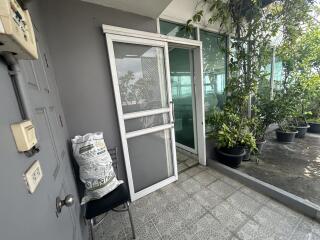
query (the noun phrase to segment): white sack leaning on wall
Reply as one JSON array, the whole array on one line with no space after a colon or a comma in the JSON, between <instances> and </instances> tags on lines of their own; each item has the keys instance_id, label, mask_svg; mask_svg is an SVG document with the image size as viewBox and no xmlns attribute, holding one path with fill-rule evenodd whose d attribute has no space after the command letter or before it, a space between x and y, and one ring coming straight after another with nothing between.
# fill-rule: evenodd
<instances>
[{"instance_id":1,"label":"white sack leaning on wall","mask_svg":"<svg viewBox=\"0 0 320 240\"><path fill-rule=\"evenodd\" d=\"M104 141L102 132L95 133L89 133L83 136L75 136L72 140L73 153L76 160L79 166L80 176L81 181L85 184L85 195L82 199L81 204L85 204L91 200L98 199L104 196L119 186L124 181L118 181L115 174L112 164L112 160Z\"/></svg>"}]
</instances>

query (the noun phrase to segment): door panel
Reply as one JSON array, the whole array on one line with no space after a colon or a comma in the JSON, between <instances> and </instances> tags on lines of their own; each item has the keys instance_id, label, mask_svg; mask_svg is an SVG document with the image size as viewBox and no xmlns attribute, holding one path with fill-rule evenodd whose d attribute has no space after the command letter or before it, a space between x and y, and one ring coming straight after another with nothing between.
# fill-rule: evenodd
<instances>
[{"instance_id":1,"label":"door panel","mask_svg":"<svg viewBox=\"0 0 320 240\"><path fill-rule=\"evenodd\" d=\"M175 122L175 126L176 142L182 147L188 150L192 150L192 152L197 153L196 123L196 109L194 93L194 84L193 61L193 54L192 49L172 48L174 49L170 49L169 55L170 61L170 73L172 90L172 94L174 105Z\"/></svg>"},{"instance_id":2,"label":"door panel","mask_svg":"<svg viewBox=\"0 0 320 240\"><path fill-rule=\"evenodd\" d=\"M177 180L177 167L175 149L175 141L172 108L171 89L168 65L168 52L167 43L160 41L147 40L134 37L114 35L107 35L107 42L117 107L122 142L124 153L131 199L133 201L174 181Z\"/></svg>"},{"instance_id":3,"label":"door panel","mask_svg":"<svg viewBox=\"0 0 320 240\"><path fill-rule=\"evenodd\" d=\"M38 46L39 59L32 61L20 61L21 69L26 83L25 86L29 93L28 95L32 110L32 114L31 119L35 127L38 141L41 151L32 157L33 160L39 160L43 171L43 178L37 190L32 197L39 194L47 197L42 198L41 202L36 202L39 206L39 210L47 213L38 221L42 221L41 225L48 234L48 239L77 239L78 233L75 214L75 206L68 208L64 207L60 215L56 215L56 196L64 199L66 195L71 193L75 198L75 205L79 204L75 188L74 181L69 160L66 156L66 136L62 121L62 109L58 94L54 89L56 83L47 59L45 59L46 53L40 32L36 30L36 35ZM40 235L34 234L34 239L40 239ZM69 184L64 183L68 181Z\"/></svg>"},{"instance_id":4,"label":"door panel","mask_svg":"<svg viewBox=\"0 0 320 240\"><path fill-rule=\"evenodd\" d=\"M159 132L156 132L128 139L128 147L132 170L133 182L135 192L138 192L142 190L166 179L170 177L174 176L173 165L173 159L172 155L171 146L170 130L166 129Z\"/></svg>"}]
</instances>

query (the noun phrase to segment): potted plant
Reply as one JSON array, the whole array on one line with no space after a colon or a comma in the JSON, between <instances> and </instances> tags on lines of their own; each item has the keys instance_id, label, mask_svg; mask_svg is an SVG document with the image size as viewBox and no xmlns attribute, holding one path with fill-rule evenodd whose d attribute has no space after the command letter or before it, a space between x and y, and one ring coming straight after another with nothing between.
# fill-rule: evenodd
<instances>
[{"instance_id":1,"label":"potted plant","mask_svg":"<svg viewBox=\"0 0 320 240\"><path fill-rule=\"evenodd\" d=\"M206 123L212 126L213 131L212 133L217 143L216 146L216 154L219 161L229 166L234 168L239 166L243 159L246 154L245 148L248 148L249 151L252 151L256 149L255 139L249 129L247 120L245 118L241 118L239 115L226 111L220 112L215 112L213 117L210 119L212 120Z\"/></svg>"},{"instance_id":2,"label":"potted plant","mask_svg":"<svg viewBox=\"0 0 320 240\"><path fill-rule=\"evenodd\" d=\"M296 111L294 99L292 93L289 89L282 89L276 94L274 99L273 102L273 113L275 121L278 125L278 129L276 129L276 136L278 141L281 142L290 143L294 142L296 134L298 133L295 126L292 124L292 120L295 112Z\"/></svg>"},{"instance_id":3,"label":"potted plant","mask_svg":"<svg viewBox=\"0 0 320 240\"><path fill-rule=\"evenodd\" d=\"M310 92L309 95L309 102L307 111L308 109L307 115L308 119L307 121L310 126L309 130L308 131L312 133L315 133L320 134L320 73L319 76L314 77L308 80L308 88ZM320 66L319 68L319 73L320 71Z\"/></svg>"},{"instance_id":4,"label":"potted plant","mask_svg":"<svg viewBox=\"0 0 320 240\"><path fill-rule=\"evenodd\" d=\"M307 133L307 131L310 127L310 126L307 122L305 118L303 120L300 118L299 118L295 120L296 124L296 128L297 132L296 137L299 138L304 138L306 133Z\"/></svg>"}]
</instances>

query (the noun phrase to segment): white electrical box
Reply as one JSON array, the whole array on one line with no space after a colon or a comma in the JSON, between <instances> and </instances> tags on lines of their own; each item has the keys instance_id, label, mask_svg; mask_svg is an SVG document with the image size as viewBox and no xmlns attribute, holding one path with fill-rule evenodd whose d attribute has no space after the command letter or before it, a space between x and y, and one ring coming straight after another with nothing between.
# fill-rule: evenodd
<instances>
[{"instance_id":1,"label":"white electrical box","mask_svg":"<svg viewBox=\"0 0 320 240\"><path fill-rule=\"evenodd\" d=\"M28 190L31 194L34 193L34 192L39 184L43 176L42 170L40 164L40 163L37 159L26 171L24 174L24 178L27 185Z\"/></svg>"},{"instance_id":2,"label":"white electrical box","mask_svg":"<svg viewBox=\"0 0 320 240\"><path fill-rule=\"evenodd\" d=\"M19 4L16 0L0 0L0 52L6 51L7 52L11 52L15 54L17 58L22 59L37 59L38 57L36 42L32 23L29 12L27 10L23 10Z\"/></svg>"},{"instance_id":3,"label":"white electrical box","mask_svg":"<svg viewBox=\"0 0 320 240\"><path fill-rule=\"evenodd\" d=\"M17 123L11 125L11 127L16 144L17 148L19 152L25 152L30 150L37 144L37 140L35 132L35 128L30 120L29 120Z\"/></svg>"}]
</instances>

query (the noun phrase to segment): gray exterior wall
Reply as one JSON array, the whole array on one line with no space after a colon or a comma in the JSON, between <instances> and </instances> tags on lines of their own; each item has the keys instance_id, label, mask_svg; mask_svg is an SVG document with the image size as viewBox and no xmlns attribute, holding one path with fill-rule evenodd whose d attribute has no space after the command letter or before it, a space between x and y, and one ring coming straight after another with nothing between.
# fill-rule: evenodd
<instances>
[{"instance_id":1,"label":"gray exterior wall","mask_svg":"<svg viewBox=\"0 0 320 240\"><path fill-rule=\"evenodd\" d=\"M54 70L43 33L46 27L41 18L37 3L35 0L30 6L30 11L36 31L36 35L39 42L39 59L35 61L19 61L23 80L23 87L27 93L28 107L31 113L31 119L35 127L38 141L40 148L40 152L30 157L18 152L13 137L10 126L13 123L22 121L17 100L11 79L9 75L7 66L0 56L0 134L1 138L0 151L0 159L2 164L0 170L0 203L0 239L13 240L22 239L26 240L37 239L67 239L73 240L78 239L88 239L88 232L80 212L79 200L77 196L76 186L67 152L67 139L69 135L65 122L60 100L53 72ZM23 176L24 172L36 159L40 162L43 173L43 177L37 189L33 194L29 194ZM57 196L63 197L70 192L75 198L75 204L68 209L64 209L57 219L55 203ZM46 64L42 60L45 53L47 59ZM62 124L58 125L58 115ZM57 169L55 177L51 174ZM55 166L59 160L59 169Z\"/></svg>"},{"instance_id":2,"label":"gray exterior wall","mask_svg":"<svg viewBox=\"0 0 320 240\"><path fill-rule=\"evenodd\" d=\"M46 34L50 52L54 63L56 78L69 131L69 137L90 132L100 131L104 132L106 144L111 147L119 147L121 160L120 169L121 176L125 177L119 129L117 119L117 115L113 92L112 81L110 72L105 38L102 32L102 24L105 24L152 32L156 32L156 20L137 15L83 2L79 0L41 0L42 16L46 24Z\"/></svg>"}]
</instances>

